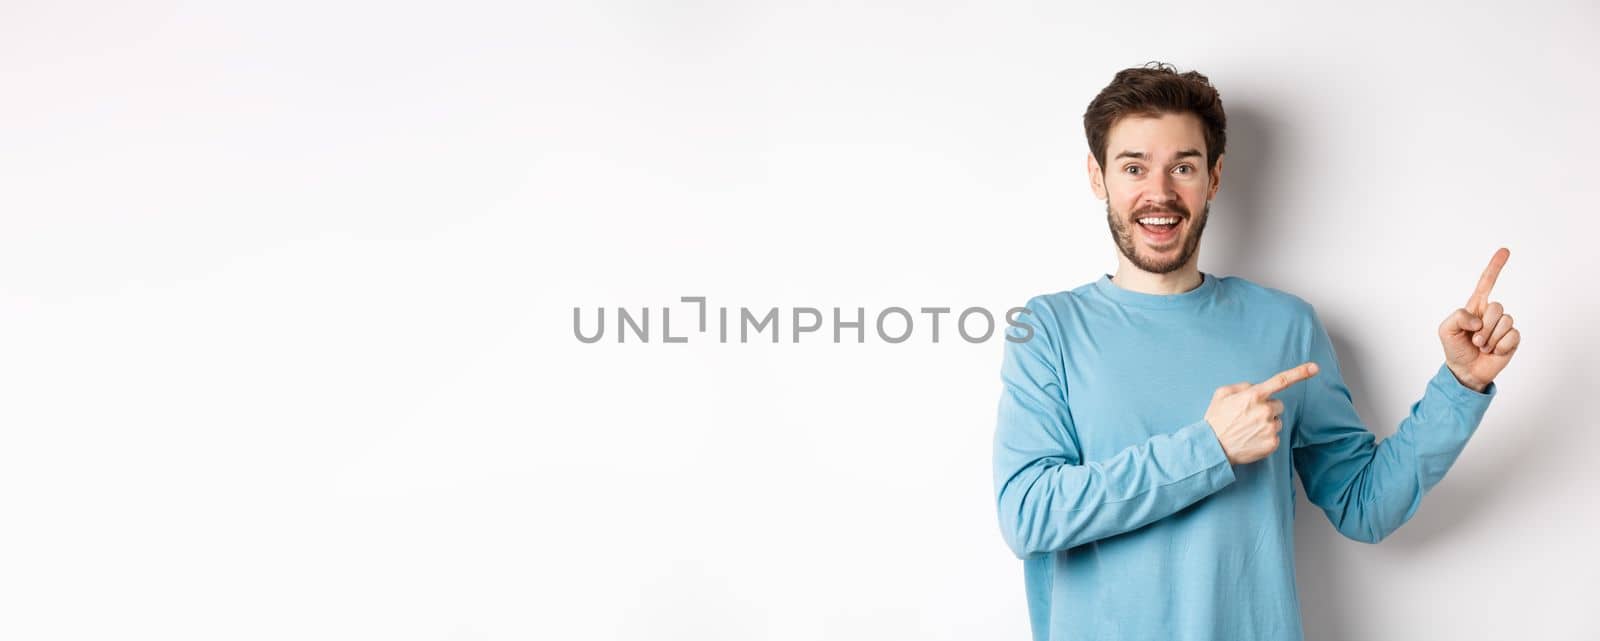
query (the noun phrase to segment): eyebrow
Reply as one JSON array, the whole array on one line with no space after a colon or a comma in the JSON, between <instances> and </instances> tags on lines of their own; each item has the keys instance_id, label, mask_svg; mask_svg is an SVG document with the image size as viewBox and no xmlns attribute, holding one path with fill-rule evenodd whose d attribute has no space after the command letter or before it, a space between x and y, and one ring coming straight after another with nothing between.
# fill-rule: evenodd
<instances>
[{"instance_id":1,"label":"eyebrow","mask_svg":"<svg viewBox=\"0 0 1600 641\"><path fill-rule=\"evenodd\" d=\"M1138 151L1122 151L1114 157L1114 160L1120 159L1126 157L1144 160L1146 157L1146 153ZM1193 148L1180 151L1175 154L1175 159L1179 159L1202 156L1201 152Z\"/></svg>"}]
</instances>

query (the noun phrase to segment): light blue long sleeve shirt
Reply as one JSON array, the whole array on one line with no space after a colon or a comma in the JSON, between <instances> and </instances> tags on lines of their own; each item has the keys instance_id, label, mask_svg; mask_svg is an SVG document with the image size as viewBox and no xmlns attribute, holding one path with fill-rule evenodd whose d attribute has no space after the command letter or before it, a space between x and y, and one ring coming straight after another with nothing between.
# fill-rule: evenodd
<instances>
[{"instance_id":1,"label":"light blue long sleeve shirt","mask_svg":"<svg viewBox=\"0 0 1600 641\"><path fill-rule=\"evenodd\" d=\"M1023 318L1035 330L1029 341L1005 341L994 458L998 516L1004 539L1022 563L1034 640L1302 640L1293 551L1294 488L1290 470L1298 473L1310 502L1320 507L1341 534L1374 544L1404 524L1461 453L1497 390L1493 383L1482 393L1463 386L1443 363L1394 435L1379 442L1358 418L1326 331L1309 303L1293 295L1239 278L1204 274L1201 286L1176 295L1154 295L1125 290L1105 276L1075 289L1033 297ZM1281 446L1261 461L1232 466L1204 416L1215 388L1238 382L1258 382L1308 360L1319 364L1320 373L1273 396L1284 403ZM1023 339L1027 332L1014 327L1006 334Z\"/></svg>"}]
</instances>

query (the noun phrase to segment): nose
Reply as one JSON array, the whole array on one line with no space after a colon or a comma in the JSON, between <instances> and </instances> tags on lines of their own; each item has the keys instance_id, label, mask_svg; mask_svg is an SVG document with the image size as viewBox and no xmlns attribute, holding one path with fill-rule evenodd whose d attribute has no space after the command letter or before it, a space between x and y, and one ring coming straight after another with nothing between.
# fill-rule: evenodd
<instances>
[{"instance_id":1,"label":"nose","mask_svg":"<svg viewBox=\"0 0 1600 641\"><path fill-rule=\"evenodd\" d=\"M1163 173L1160 179L1152 184L1144 197L1144 205L1159 208L1165 208L1168 204L1178 201L1178 194L1174 177L1169 173Z\"/></svg>"}]
</instances>

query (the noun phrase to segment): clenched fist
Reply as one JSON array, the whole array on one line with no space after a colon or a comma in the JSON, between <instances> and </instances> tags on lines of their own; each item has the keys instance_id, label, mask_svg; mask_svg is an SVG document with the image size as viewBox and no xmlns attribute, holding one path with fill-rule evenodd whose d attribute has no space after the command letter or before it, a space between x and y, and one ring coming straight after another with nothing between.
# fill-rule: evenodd
<instances>
[{"instance_id":1,"label":"clenched fist","mask_svg":"<svg viewBox=\"0 0 1600 641\"><path fill-rule=\"evenodd\" d=\"M1489 294L1501 269L1509 257L1509 251L1502 247L1493 256L1465 307L1457 309L1446 318L1439 328L1439 334L1446 358L1446 364L1461 384L1481 393L1506 366L1520 344L1520 331L1513 327L1512 315L1506 313L1500 302L1488 302Z\"/></svg>"},{"instance_id":2,"label":"clenched fist","mask_svg":"<svg viewBox=\"0 0 1600 641\"><path fill-rule=\"evenodd\" d=\"M1243 382L1218 388L1204 416L1205 421L1212 427L1230 463L1237 465L1253 462L1267 457L1278 448L1284 403L1270 396L1314 375L1319 371L1315 362L1307 362L1256 384Z\"/></svg>"}]
</instances>

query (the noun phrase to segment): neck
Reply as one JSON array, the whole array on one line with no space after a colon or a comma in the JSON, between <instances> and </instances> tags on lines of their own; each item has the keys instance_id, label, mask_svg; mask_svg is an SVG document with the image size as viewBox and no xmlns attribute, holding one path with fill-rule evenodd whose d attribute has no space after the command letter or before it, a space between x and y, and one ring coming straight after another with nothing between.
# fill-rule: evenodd
<instances>
[{"instance_id":1,"label":"neck","mask_svg":"<svg viewBox=\"0 0 1600 641\"><path fill-rule=\"evenodd\" d=\"M1141 293L1161 295L1178 294L1192 290L1202 285L1202 277L1197 266L1197 261L1193 258L1180 268L1171 272L1160 274L1144 271L1136 266L1124 256L1118 253L1119 267L1112 279L1114 284L1124 289Z\"/></svg>"}]
</instances>

